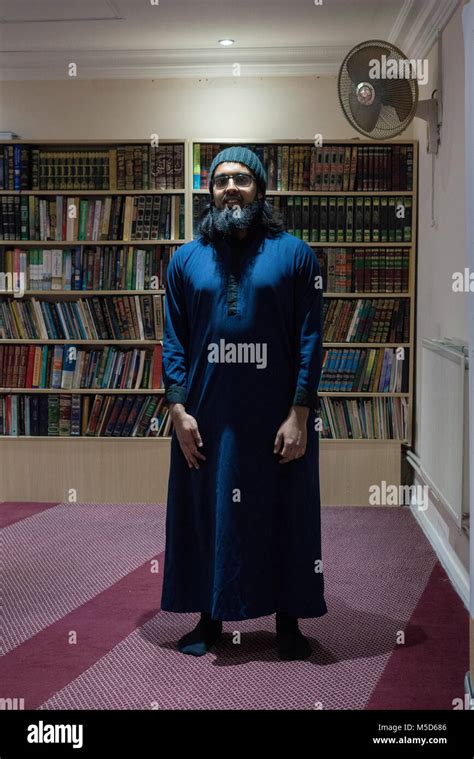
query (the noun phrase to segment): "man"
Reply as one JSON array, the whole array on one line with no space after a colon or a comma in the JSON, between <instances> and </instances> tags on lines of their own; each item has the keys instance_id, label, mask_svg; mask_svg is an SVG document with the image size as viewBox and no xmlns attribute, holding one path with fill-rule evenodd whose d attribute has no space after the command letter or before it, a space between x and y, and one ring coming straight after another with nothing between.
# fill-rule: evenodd
<instances>
[{"instance_id":1,"label":"man","mask_svg":"<svg viewBox=\"0 0 474 759\"><path fill-rule=\"evenodd\" d=\"M213 159L209 174L210 207L201 221L201 237L182 246L173 256L167 274L163 368L165 396L174 423L168 491L164 582L161 608L166 611L202 613L197 627L179 640L178 649L184 653L201 656L221 637L223 620L242 620L276 613L276 644L280 659L307 659L312 647L299 629L298 618L323 616L326 612L321 557L318 433L315 429L317 394L322 358L322 285L316 256L307 244L285 232L265 198L266 174L257 154L238 145L223 150Z\"/></svg>"}]
</instances>

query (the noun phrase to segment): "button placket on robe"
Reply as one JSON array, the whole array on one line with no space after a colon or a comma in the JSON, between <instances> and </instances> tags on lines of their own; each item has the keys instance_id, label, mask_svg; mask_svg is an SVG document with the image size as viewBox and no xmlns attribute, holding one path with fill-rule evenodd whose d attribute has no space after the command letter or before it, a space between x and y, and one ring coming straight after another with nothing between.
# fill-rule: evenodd
<instances>
[{"instance_id":1,"label":"button placket on robe","mask_svg":"<svg viewBox=\"0 0 474 759\"><path fill-rule=\"evenodd\" d=\"M230 272L228 278L227 293L227 297L228 315L237 315L238 288L238 281L236 276L234 272Z\"/></svg>"},{"instance_id":2,"label":"button placket on robe","mask_svg":"<svg viewBox=\"0 0 474 759\"><path fill-rule=\"evenodd\" d=\"M238 300L239 280L242 269L242 259L241 261L242 251L238 248L236 241L234 244L230 246L229 265L227 287L227 314L232 316L238 314Z\"/></svg>"},{"instance_id":3,"label":"button placket on robe","mask_svg":"<svg viewBox=\"0 0 474 759\"><path fill-rule=\"evenodd\" d=\"M238 315L238 296L240 284L240 278L245 264L242 260L244 252L239 245L230 246L230 259L231 263L228 275L227 290L227 315ZM249 241L245 241L244 246L248 245L248 252L254 252L259 246L261 242L257 239L252 239Z\"/></svg>"}]
</instances>

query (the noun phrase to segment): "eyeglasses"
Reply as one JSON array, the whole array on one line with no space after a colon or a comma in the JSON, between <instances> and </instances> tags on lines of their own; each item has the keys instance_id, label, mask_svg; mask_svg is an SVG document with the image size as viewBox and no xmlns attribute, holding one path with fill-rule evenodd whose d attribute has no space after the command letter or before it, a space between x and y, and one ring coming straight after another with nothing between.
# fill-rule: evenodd
<instances>
[{"instance_id":1,"label":"eyeglasses","mask_svg":"<svg viewBox=\"0 0 474 759\"><path fill-rule=\"evenodd\" d=\"M220 174L214 177L213 182L214 186L218 189L223 189L227 187L229 182L229 178L233 180L235 186L239 188L247 188L251 185L255 178L251 175L246 173L237 173L239 174L233 175Z\"/></svg>"}]
</instances>

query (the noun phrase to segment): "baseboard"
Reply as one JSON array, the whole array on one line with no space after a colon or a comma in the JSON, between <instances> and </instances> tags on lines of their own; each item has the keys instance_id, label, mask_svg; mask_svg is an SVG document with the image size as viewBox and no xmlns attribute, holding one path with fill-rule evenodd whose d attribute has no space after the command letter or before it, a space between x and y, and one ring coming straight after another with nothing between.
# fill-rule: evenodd
<instances>
[{"instance_id":1,"label":"baseboard","mask_svg":"<svg viewBox=\"0 0 474 759\"><path fill-rule=\"evenodd\" d=\"M464 680L465 690L465 694L467 697L467 702L469 710L474 710L474 689L470 674L468 671L465 676L465 682Z\"/></svg>"},{"instance_id":2,"label":"baseboard","mask_svg":"<svg viewBox=\"0 0 474 759\"><path fill-rule=\"evenodd\" d=\"M410 508L414 516L434 550L440 562L447 574L454 588L460 597L469 612L469 575L451 547L446 543L435 529L427 517L425 511L418 509L416 505L411 505Z\"/></svg>"}]
</instances>

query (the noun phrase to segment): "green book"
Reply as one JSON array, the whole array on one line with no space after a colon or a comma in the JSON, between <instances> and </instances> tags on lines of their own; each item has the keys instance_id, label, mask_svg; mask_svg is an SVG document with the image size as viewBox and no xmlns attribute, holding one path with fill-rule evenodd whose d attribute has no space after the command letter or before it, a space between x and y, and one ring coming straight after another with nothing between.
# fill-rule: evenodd
<instances>
[{"instance_id":1,"label":"green book","mask_svg":"<svg viewBox=\"0 0 474 759\"><path fill-rule=\"evenodd\" d=\"M126 289L128 290L135 289L131 286L136 282L136 266L134 262L136 262L137 249L134 249L134 255L130 255L129 251L125 249L124 254L126 257Z\"/></svg>"},{"instance_id":2,"label":"green book","mask_svg":"<svg viewBox=\"0 0 474 759\"><path fill-rule=\"evenodd\" d=\"M328 197L323 195L320 199L320 242L328 242Z\"/></svg>"},{"instance_id":3,"label":"green book","mask_svg":"<svg viewBox=\"0 0 474 759\"><path fill-rule=\"evenodd\" d=\"M411 242L412 236L412 197L405 197L404 201L405 205L405 217L403 229L403 242Z\"/></svg>"},{"instance_id":4,"label":"green book","mask_svg":"<svg viewBox=\"0 0 474 759\"><path fill-rule=\"evenodd\" d=\"M380 230L379 226L380 222L380 197L372 197L372 242L380 242Z\"/></svg>"},{"instance_id":5,"label":"green book","mask_svg":"<svg viewBox=\"0 0 474 759\"><path fill-rule=\"evenodd\" d=\"M21 204L20 208L21 220L21 240L28 240L29 230L29 204L28 197L24 196L21 196Z\"/></svg>"},{"instance_id":6,"label":"green book","mask_svg":"<svg viewBox=\"0 0 474 759\"><path fill-rule=\"evenodd\" d=\"M355 242L363 242L363 219L364 201L363 197L358 196L356 197L355 218Z\"/></svg>"},{"instance_id":7,"label":"green book","mask_svg":"<svg viewBox=\"0 0 474 759\"><path fill-rule=\"evenodd\" d=\"M345 197L337 197L337 242L345 242L346 215L346 206Z\"/></svg>"},{"instance_id":8,"label":"green book","mask_svg":"<svg viewBox=\"0 0 474 759\"><path fill-rule=\"evenodd\" d=\"M298 196L294 196L294 235L302 240L302 200L301 196L296 195Z\"/></svg>"},{"instance_id":9,"label":"green book","mask_svg":"<svg viewBox=\"0 0 474 759\"><path fill-rule=\"evenodd\" d=\"M353 242L354 211L354 197L346 197L346 217L345 242Z\"/></svg>"},{"instance_id":10,"label":"green book","mask_svg":"<svg viewBox=\"0 0 474 759\"><path fill-rule=\"evenodd\" d=\"M388 197L383 195L380 199L379 218L379 228L380 232L379 236L381 242L388 242Z\"/></svg>"},{"instance_id":11,"label":"green book","mask_svg":"<svg viewBox=\"0 0 474 759\"><path fill-rule=\"evenodd\" d=\"M310 222L309 218L310 204L310 197L305 195L302 199L302 237L303 241L308 242L310 241L309 232Z\"/></svg>"},{"instance_id":12,"label":"green book","mask_svg":"<svg viewBox=\"0 0 474 759\"><path fill-rule=\"evenodd\" d=\"M403 197L397 197L396 200L395 228L395 242L403 242L403 230L405 222L406 209Z\"/></svg>"},{"instance_id":13,"label":"green book","mask_svg":"<svg viewBox=\"0 0 474 759\"><path fill-rule=\"evenodd\" d=\"M364 242L371 242L372 236L372 199L369 195L364 198L364 214L363 223L364 227L363 232L363 238Z\"/></svg>"},{"instance_id":14,"label":"green book","mask_svg":"<svg viewBox=\"0 0 474 759\"><path fill-rule=\"evenodd\" d=\"M311 196L310 221L310 238L311 242L319 242L320 218L320 213L319 196Z\"/></svg>"},{"instance_id":15,"label":"green book","mask_svg":"<svg viewBox=\"0 0 474 759\"><path fill-rule=\"evenodd\" d=\"M294 196L287 196L287 232L293 235L295 234L294 209Z\"/></svg>"},{"instance_id":16,"label":"green book","mask_svg":"<svg viewBox=\"0 0 474 759\"><path fill-rule=\"evenodd\" d=\"M337 204L337 198L334 196L329 196L328 217L328 242L336 242Z\"/></svg>"},{"instance_id":17,"label":"green book","mask_svg":"<svg viewBox=\"0 0 474 759\"><path fill-rule=\"evenodd\" d=\"M388 203L388 242L396 242L396 197L390 196Z\"/></svg>"},{"instance_id":18,"label":"green book","mask_svg":"<svg viewBox=\"0 0 474 759\"><path fill-rule=\"evenodd\" d=\"M78 240L86 240L87 217L88 215L88 200L84 199L80 201L79 212L79 221Z\"/></svg>"}]
</instances>

